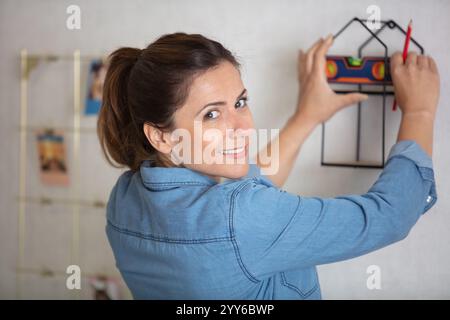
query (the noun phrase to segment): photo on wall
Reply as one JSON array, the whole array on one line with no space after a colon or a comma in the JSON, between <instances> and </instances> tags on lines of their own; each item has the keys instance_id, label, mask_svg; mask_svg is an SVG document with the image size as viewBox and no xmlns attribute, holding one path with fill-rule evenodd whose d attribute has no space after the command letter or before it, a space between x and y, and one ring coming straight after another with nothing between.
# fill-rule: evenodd
<instances>
[{"instance_id":1,"label":"photo on wall","mask_svg":"<svg viewBox=\"0 0 450 320\"><path fill-rule=\"evenodd\" d=\"M66 147L63 132L50 129L43 129L37 131L36 134L37 147L39 162L40 178L43 184L50 186L69 186L69 180L67 164Z\"/></svg>"},{"instance_id":2,"label":"photo on wall","mask_svg":"<svg viewBox=\"0 0 450 320\"><path fill-rule=\"evenodd\" d=\"M85 109L84 111L85 115L97 115L101 107L102 102L103 86L104 81L106 73L106 62L102 59L95 59L90 62L87 83L87 93L85 103Z\"/></svg>"}]
</instances>

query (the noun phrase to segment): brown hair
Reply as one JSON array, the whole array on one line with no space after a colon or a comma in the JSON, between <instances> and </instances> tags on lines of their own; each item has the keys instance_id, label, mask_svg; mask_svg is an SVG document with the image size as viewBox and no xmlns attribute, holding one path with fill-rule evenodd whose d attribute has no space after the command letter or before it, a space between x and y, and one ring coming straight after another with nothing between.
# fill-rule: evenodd
<instances>
[{"instance_id":1,"label":"brown hair","mask_svg":"<svg viewBox=\"0 0 450 320\"><path fill-rule=\"evenodd\" d=\"M190 86L197 75L217 65L223 61L230 61L239 71L240 65L232 54L219 43L209 39L199 34L177 33L163 35L144 49L125 47L120 48L111 53L107 63L108 67L103 88L103 99L97 125L97 131L102 149L109 163L115 167L128 167L134 171L138 170L142 161L151 159L155 165L164 165L156 150L150 143L143 132L143 124L148 123L162 130L171 129L173 125L173 115L178 108L184 104L188 96Z\"/></svg>"}]
</instances>

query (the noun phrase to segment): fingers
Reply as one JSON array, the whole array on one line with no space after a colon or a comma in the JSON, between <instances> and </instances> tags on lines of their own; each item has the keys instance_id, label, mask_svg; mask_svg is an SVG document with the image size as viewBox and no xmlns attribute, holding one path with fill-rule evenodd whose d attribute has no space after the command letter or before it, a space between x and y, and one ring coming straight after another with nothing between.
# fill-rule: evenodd
<instances>
[{"instance_id":1,"label":"fingers","mask_svg":"<svg viewBox=\"0 0 450 320\"><path fill-rule=\"evenodd\" d=\"M428 69L435 73L438 73L438 70L435 62L433 58L429 56L421 55L416 55L416 62L418 67L422 69ZM409 66L413 66L414 64L413 60L412 62L410 62ZM413 55L412 58L413 59L414 59Z\"/></svg>"},{"instance_id":2,"label":"fingers","mask_svg":"<svg viewBox=\"0 0 450 320\"><path fill-rule=\"evenodd\" d=\"M398 51L391 56L390 62L391 70L396 67L403 64L403 61L402 54Z\"/></svg>"},{"instance_id":3,"label":"fingers","mask_svg":"<svg viewBox=\"0 0 450 320\"><path fill-rule=\"evenodd\" d=\"M305 56L305 54L301 48L299 51L299 56L298 56L300 61L304 60Z\"/></svg>"},{"instance_id":4,"label":"fingers","mask_svg":"<svg viewBox=\"0 0 450 320\"><path fill-rule=\"evenodd\" d=\"M435 60L432 57L428 56L428 61L430 69L435 73L439 73L438 70Z\"/></svg>"},{"instance_id":5,"label":"fingers","mask_svg":"<svg viewBox=\"0 0 450 320\"><path fill-rule=\"evenodd\" d=\"M324 74L325 66L326 61L325 56L328 50L331 46L333 42L333 36L329 35L321 44L317 49L314 55L314 68L315 72L322 74Z\"/></svg>"},{"instance_id":6,"label":"fingers","mask_svg":"<svg viewBox=\"0 0 450 320\"><path fill-rule=\"evenodd\" d=\"M418 55L417 53L413 52L408 53L407 58L405 62L403 62L403 55L399 52L395 52L390 59L391 73L394 74L393 70L397 67L403 65L410 67L417 66L421 68L430 68L432 71L437 72L437 68L435 62L431 57L423 55Z\"/></svg>"},{"instance_id":7,"label":"fingers","mask_svg":"<svg viewBox=\"0 0 450 320\"><path fill-rule=\"evenodd\" d=\"M299 71L298 77L300 82L304 77L306 73L306 69L305 71L306 65L306 56L302 49L299 51L298 62L298 73Z\"/></svg>"},{"instance_id":8,"label":"fingers","mask_svg":"<svg viewBox=\"0 0 450 320\"><path fill-rule=\"evenodd\" d=\"M312 71L313 64L314 60L314 55L316 51L323 42L324 40L325 39L321 38L315 42L311 48L307 51L306 56L306 72L308 73Z\"/></svg>"},{"instance_id":9,"label":"fingers","mask_svg":"<svg viewBox=\"0 0 450 320\"><path fill-rule=\"evenodd\" d=\"M342 108L348 106L353 105L360 102L364 101L368 99L368 95L359 93L347 93L349 94L342 95L338 95L339 99L339 107Z\"/></svg>"},{"instance_id":10,"label":"fingers","mask_svg":"<svg viewBox=\"0 0 450 320\"><path fill-rule=\"evenodd\" d=\"M428 68L429 66L429 61L428 57L427 57L423 55L419 55L418 57L417 55L417 65L421 68Z\"/></svg>"},{"instance_id":11,"label":"fingers","mask_svg":"<svg viewBox=\"0 0 450 320\"><path fill-rule=\"evenodd\" d=\"M325 60L324 58L327 51L333 42L333 36L330 34L326 39L321 38L314 43L311 47L304 55L304 72L309 73L314 70L318 70L322 73L325 67ZM299 57L299 62L303 61Z\"/></svg>"},{"instance_id":12,"label":"fingers","mask_svg":"<svg viewBox=\"0 0 450 320\"><path fill-rule=\"evenodd\" d=\"M325 39L321 38L319 39L310 47L306 53L307 55L312 54L313 54L318 47L322 42Z\"/></svg>"},{"instance_id":13,"label":"fingers","mask_svg":"<svg viewBox=\"0 0 450 320\"><path fill-rule=\"evenodd\" d=\"M405 64L408 66L413 66L417 64L417 54L414 52L410 52L409 54L408 52L407 58Z\"/></svg>"}]
</instances>

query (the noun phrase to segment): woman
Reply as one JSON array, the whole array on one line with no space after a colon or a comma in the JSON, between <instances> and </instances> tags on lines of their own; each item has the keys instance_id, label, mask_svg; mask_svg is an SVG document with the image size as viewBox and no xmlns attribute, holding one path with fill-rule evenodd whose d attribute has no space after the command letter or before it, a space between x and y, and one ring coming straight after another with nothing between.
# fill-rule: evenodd
<instances>
[{"instance_id":1,"label":"woman","mask_svg":"<svg viewBox=\"0 0 450 320\"><path fill-rule=\"evenodd\" d=\"M439 75L433 58L410 53L405 65L399 52L391 57L391 68L397 101L403 113L397 142L391 150L385 167L378 179L366 194L341 196L334 198L304 197L281 190L305 139L318 124L327 120L340 109L368 98L360 94L337 95L330 89L325 76L325 55L332 42L331 36L316 42L307 52L299 54L299 80L301 87L296 110L279 133L278 141L279 153L278 164L263 162L261 156L255 165L248 160L249 134L253 127L252 114L247 104L248 96L240 76L239 64L230 52L219 43L197 34L174 33L162 36L145 49L121 48L111 53L104 89L103 104L98 121L98 133L103 150L112 164L131 168L121 175L111 193L107 209L107 235L115 256L117 266L135 299L321 299L316 265L348 259L370 252L405 238L420 216L433 206L437 199L431 158L433 124L439 96ZM279 169L269 175L261 174L270 166ZM207 155L200 161L192 161L192 154ZM202 135L195 129L199 126L210 135ZM273 153L270 143L263 152ZM175 135L179 130L187 134Z\"/></svg>"}]
</instances>

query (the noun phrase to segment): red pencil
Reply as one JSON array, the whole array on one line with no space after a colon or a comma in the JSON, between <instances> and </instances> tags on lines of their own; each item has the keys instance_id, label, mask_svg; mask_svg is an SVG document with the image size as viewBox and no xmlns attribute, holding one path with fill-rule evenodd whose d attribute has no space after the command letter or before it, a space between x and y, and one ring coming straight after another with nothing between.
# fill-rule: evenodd
<instances>
[{"instance_id":1,"label":"red pencil","mask_svg":"<svg viewBox=\"0 0 450 320\"><path fill-rule=\"evenodd\" d=\"M411 19L408 25L405 41L403 51L403 62L405 62L407 58L408 51L409 45L412 29L412 19ZM394 97L393 107L393 111L396 111L396 106L397 106L395 98Z\"/></svg>"}]
</instances>

